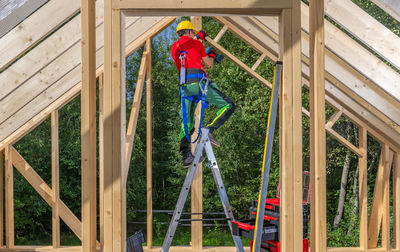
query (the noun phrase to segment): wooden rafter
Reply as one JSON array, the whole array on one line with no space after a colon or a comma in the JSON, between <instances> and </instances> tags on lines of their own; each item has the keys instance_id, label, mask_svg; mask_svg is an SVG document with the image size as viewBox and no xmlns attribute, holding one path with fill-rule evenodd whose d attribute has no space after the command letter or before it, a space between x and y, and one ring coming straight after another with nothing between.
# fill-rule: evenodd
<instances>
[{"instance_id":1,"label":"wooden rafter","mask_svg":"<svg viewBox=\"0 0 400 252\"><path fill-rule=\"evenodd\" d=\"M31 48L38 44L38 42L51 33L79 11L80 5L80 0L72 0L70 1L51 1L46 4L28 18L22 22L16 27L5 35L0 40L0 72L6 68L21 55L22 55Z\"/></svg>"},{"instance_id":2,"label":"wooden rafter","mask_svg":"<svg viewBox=\"0 0 400 252\"><path fill-rule=\"evenodd\" d=\"M370 0L373 2L377 5L387 13L400 22L400 6L398 1L396 0Z\"/></svg>"}]
</instances>

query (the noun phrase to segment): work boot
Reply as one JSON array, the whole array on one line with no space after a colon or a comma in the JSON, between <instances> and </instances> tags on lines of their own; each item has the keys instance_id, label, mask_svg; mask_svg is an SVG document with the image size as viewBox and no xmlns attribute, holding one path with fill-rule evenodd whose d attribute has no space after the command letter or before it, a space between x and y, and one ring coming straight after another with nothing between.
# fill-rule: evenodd
<instances>
[{"instance_id":1,"label":"work boot","mask_svg":"<svg viewBox=\"0 0 400 252\"><path fill-rule=\"evenodd\" d=\"M183 165L184 168L188 168L193 162L194 161L194 157L192 153L190 152L192 151L187 151L189 152L181 153L182 157L182 161Z\"/></svg>"},{"instance_id":2,"label":"work boot","mask_svg":"<svg viewBox=\"0 0 400 252\"><path fill-rule=\"evenodd\" d=\"M214 136L212 131L210 130L208 135L209 141L210 139L211 144L215 145L216 147L220 147L220 143L218 142Z\"/></svg>"}]
</instances>

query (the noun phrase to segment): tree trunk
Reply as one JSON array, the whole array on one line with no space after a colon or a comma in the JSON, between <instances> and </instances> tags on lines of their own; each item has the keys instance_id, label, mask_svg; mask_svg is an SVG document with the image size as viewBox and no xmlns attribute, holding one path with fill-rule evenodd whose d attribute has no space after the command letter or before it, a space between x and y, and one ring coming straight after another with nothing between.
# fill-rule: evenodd
<instances>
[{"instance_id":1,"label":"tree trunk","mask_svg":"<svg viewBox=\"0 0 400 252\"><path fill-rule=\"evenodd\" d=\"M343 215L343 209L346 196L346 190L348 178L348 174L350 165L350 161L351 151L348 149L346 153L345 160L343 166L341 181L340 191L338 205L337 212L335 217L333 226L336 228L338 227ZM346 130L346 134L348 140L350 138L351 124L347 122Z\"/></svg>"}]
</instances>

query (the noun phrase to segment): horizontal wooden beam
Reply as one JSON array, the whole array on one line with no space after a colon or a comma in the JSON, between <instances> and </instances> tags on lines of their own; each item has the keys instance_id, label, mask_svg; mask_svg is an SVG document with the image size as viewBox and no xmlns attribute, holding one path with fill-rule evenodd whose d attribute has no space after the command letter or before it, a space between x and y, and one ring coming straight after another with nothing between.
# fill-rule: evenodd
<instances>
[{"instance_id":1,"label":"horizontal wooden beam","mask_svg":"<svg viewBox=\"0 0 400 252\"><path fill-rule=\"evenodd\" d=\"M276 15L280 13L282 9L288 9L292 8L292 0L271 0L267 1L251 0L221 0L217 1L211 0L204 0L200 1L196 0L170 0L166 1L150 0L145 1L139 0L122 0L112 5L114 7L125 10L135 11L136 14L158 15L164 13L165 15L173 13L172 15L179 13L187 15L195 14L195 13L199 14L212 15L220 13L223 14L264 15Z\"/></svg>"}]
</instances>

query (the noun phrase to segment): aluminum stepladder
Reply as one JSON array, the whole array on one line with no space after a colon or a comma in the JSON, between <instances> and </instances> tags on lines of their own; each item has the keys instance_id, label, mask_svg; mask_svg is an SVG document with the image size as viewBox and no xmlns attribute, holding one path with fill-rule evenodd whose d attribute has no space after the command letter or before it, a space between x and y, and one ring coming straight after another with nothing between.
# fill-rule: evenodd
<instances>
[{"instance_id":1,"label":"aluminum stepladder","mask_svg":"<svg viewBox=\"0 0 400 252\"><path fill-rule=\"evenodd\" d=\"M259 252L261 248L261 242L263 227L266 200L271 160L273 140L274 136L275 123L276 119L280 86L281 82L282 66L282 62L278 61L275 66L274 77L273 85L268 118L267 133L265 142L263 163L261 180L261 184L259 193L257 210L255 228L254 236L253 241L253 247L251 252Z\"/></svg>"},{"instance_id":2,"label":"aluminum stepladder","mask_svg":"<svg viewBox=\"0 0 400 252\"><path fill-rule=\"evenodd\" d=\"M234 218L230 204L227 195L211 144L208 137L209 130L203 127L201 137L197 145L194 153L195 157L193 162L188 171L182 188L179 197L176 207L174 212L165 238L162 247L161 252L168 252L170 247L184 207L192 182L198 166L199 161L204 149L205 149L209 163L208 163L207 167L211 169L219 194L224 210L226 216L228 220L228 224L230 228L231 232L237 251L244 252L243 246L240 237L232 234L232 225L231 221L235 219Z\"/></svg>"}]
</instances>

